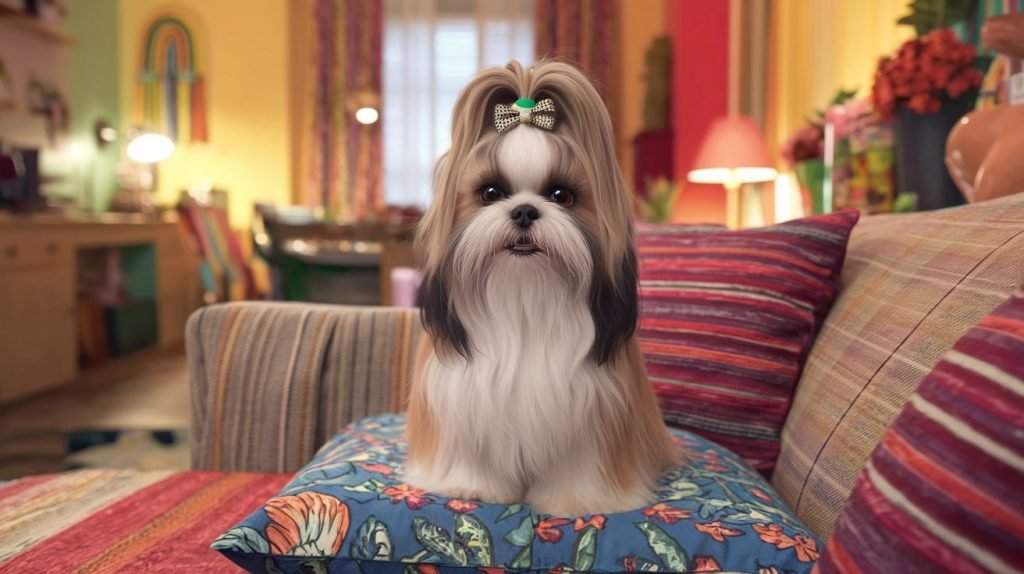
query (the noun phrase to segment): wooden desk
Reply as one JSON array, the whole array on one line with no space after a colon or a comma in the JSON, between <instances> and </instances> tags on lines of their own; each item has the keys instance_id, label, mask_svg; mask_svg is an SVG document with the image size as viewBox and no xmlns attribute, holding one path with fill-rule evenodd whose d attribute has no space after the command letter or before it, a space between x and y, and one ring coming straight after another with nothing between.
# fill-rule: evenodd
<instances>
[{"instance_id":1,"label":"wooden desk","mask_svg":"<svg viewBox=\"0 0 1024 574\"><path fill-rule=\"evenodd\" d=\"M76 271L77 252L84 249L149 245L155 253L155 297L157 312L157 350L181 347L188 315L199 305L197 266L194 254L175 216L160 218L113 214L93 217L72 218L43 215L18 216L0 212L0 402L6 402L90 375L80 369L78 358ZM116 363L130 364L130 356L111 360L113 371L118 371Z\"/></svg>"}]
</instances>

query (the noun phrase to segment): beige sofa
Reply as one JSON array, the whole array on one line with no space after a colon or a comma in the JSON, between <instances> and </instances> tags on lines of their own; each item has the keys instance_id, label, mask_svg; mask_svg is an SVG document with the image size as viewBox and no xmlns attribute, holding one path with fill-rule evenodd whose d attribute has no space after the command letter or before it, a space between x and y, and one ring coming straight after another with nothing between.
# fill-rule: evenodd
<instances>
[{"instance_id":1,"label":"beige sofa","mask_svg":"<svg viewBox=\"0 0 1024 574\"><path fill-rule=\"evenodd\" d=\"M843 288L811 352L783 432L782 451L772 482L784 499L817 535L827 538L864 463L915 388L955 340L1024 282L1024 193L1002 199L938 212L867 217L854 229L843 274ZM296 470L344 424L370 414L401 410L408 383L413 352L421 328L414 310L269 303L238 303L210 307L197 312L189 322L187 336L192 382L194 468L210 470L280 472Z\"/></svg>"}]
</instances>

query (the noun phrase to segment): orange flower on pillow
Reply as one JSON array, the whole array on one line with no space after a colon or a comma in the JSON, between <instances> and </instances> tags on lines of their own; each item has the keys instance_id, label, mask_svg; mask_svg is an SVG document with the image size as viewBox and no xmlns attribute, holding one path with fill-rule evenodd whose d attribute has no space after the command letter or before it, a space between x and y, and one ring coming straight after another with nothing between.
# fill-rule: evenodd
<instances>
[{"instance_id":1,"label":"orange flower on pillow","mask_svg":"<svg viewBox=\"0 0 1024 574\"><path fill-rule=\"evenodd\" d=\"M601 515L595 515L585 521L581 516L575 519L573 527L574 531L578 532L589 526L593 526L597 530L602 530L606 523L606 517Z\"/></svg>"},{"instance_id":2,"label":"orange flower on pillow","mask_svg":"<svg viewBox=\"0 0 1024 574\"><path fill-rule=\"evenodd\" d=\"M415 488L407 484L398 484L400 485L386 487L383 491L384 495L390 498L392 504L397 504L404 501L410 509L416 510L430 503L431 499L427 496L427 492L421 489Z\"/></svg>"},{"instance_id":3,"label":"orange flower on pillow","mask_svg":"<svg viewBox=\"0 0 1024 574\"><path fill-rule=\"evenodd\" d=\"M762 541L774 545L779 549L794 548L798 559L803 562L817 561L819 555L816 542L812 539L798 533L792 537L785 534L780 526L776 524L754 524L753 529L758 532Z\"/></svg>"},{"instance_id":4,"label":"orange flower on pillow","mask_svg":"<svg viewBox=\"0 0 1024 574\"><path fill-rule=\"evenodd\" d=\"M478 504L473 502L456 499L452 499L447 502L445 506L450 510L457 513L468 513L478 508Z\"/></svg>"},{"instance_id":5,"label":"orange flower on pillow","mask_svg":"<svg viewBox=\"0 0 1024 574\"><path fill-rule=\"evenodd\" d=\"M795 543L794 547L798 559L803 562L818 561L819 554L815 540L799 534L792 536Z\"/></svg>"},{"instance_id":6,"label":"orange flower on pillow","mask_svg":"<svg viewBox=\"0 0 1024 574\"><path fill-rule=\"evenodd\" d=\"M669 524L674 524L680 520L688 518L692 515L692 511L676 508L664 503L659 503L642 510L645 517L654 518L659 521Z\"/></svg>"},{"instance_id":7,"label":"orange flower on pillow","mask_svg":"<svg viewBox=\"0 0 1024 574\"><path fill-rule=\"evenodd\" d=\"M563 533L559 528L572 522L566 518L549 518L540 521L535 528L536 535L542 542L549 543L557 543L562 539Z\"/></svg>"},{"instance_id":8,"label":"orange flower on pillow","mask_svg":"<svg viewBox=\"0 0 1024 574\"><path fill-rule=\"evenodd\" d=\"M741 530L724 527L720 521L716 521L711 523L705 524L695 523L694 526L699 531L709 535L715 540L719 542L725 542L725 537L733 537L743 535Z\"/></svg>"},{"instance_id":9,"label":"orange flower on pillow","mask_svg":"<svg viewBox=\"0 0 1024 574\"><path fill-rule=\"evenodd\" d=\"M346 536L350 520L348 507L335 497L315 492L304 492L296 495L285 496L272 499L265 504L264 509L271 523L266 527L266 536L274 554L296 556L334 556L339 550Z\"/></svg>"},{"instance_id":10,"label":"orange flower on pillow","mask_svg":"<svg viewBox=\"0 0 1024 574\"><path fill-rule=\"evenodd\" d=\"M783 531L781 526L776 524L753 524L753 528L764 542L778 546L784 543L793 541Z\"/></svg>"}]
</instances>

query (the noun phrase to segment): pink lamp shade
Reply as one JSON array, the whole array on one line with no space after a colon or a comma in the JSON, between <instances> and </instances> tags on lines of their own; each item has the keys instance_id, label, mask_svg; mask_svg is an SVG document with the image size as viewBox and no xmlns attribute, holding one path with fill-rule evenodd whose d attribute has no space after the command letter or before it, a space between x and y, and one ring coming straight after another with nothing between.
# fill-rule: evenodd
<instances>
[{"instance_id":1,"label":"pink lamp shade","mask_svg":"<svg viewBox=\"0 0 1024 574\"><path fill-rule=\"evenodd\" d=\"M688 175L689 181L697 183L714 183L730 185L768 181L774 180L777 172L765 147L761 132L753 120L746 116L732 115L716 119L709 128L692 168Z\"/></svg>"}]
</instances>

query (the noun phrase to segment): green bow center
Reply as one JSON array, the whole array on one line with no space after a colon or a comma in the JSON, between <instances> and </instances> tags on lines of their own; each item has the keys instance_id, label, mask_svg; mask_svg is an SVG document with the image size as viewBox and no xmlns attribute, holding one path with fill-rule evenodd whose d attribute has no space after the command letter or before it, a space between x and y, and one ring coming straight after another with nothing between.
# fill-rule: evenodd
<instances>
[{"instance_id":1,"label":"green bow center","mask_svg":"<svg viewBox=\"0 0 1024 574\"><path fill-rule=\"evenodd\" d=\"M530 98L523 97L516 100L514 105L520 108L527 109L531 109L537 104L534 100Z\"/></svg>"}]
</instances>

